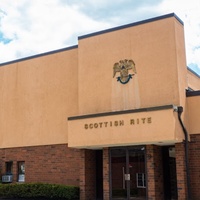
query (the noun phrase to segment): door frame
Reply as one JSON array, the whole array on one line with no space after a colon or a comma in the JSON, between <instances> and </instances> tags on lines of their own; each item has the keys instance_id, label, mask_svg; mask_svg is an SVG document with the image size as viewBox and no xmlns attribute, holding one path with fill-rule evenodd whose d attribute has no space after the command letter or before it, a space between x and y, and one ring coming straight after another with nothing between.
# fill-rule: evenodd
<instances>
[{"instance_id":1,"label":"door frame","mask_svg":"<svg viewBox=\"0 0 200 200\"><path fill-rule=\"evenodd\" d=\"M162 151L163 169L163 185L164 195L164 199L169 199L173 198L174 199L178 199L178 195L177 178L176 159L176 153L174 159L175 159L175 163L171 164L170 157L170 149L174 149L176 151L174 144L169 146L164 146L162 147ZM175 184L172 184L172 177L175 177L173 183ZM174 169L174 170L171 169L172 165ZM174 174L172 173L176 171L176 174ZM171 157L173 157L172 155ZM171 175L172 174L174 175Z\"/></svg>"},{"instance_id":2,"label":"door frame","mask_svg":"<svg viewBox=\"0 0 200 200\"><path fill-rule=\"evenodd\" d=\"M110 199L112 199L112 168L111 164L112 166L111 157L111 151L115 149L123 149L127 152L125 153L126 159L126 172L130 173L129 168L129 164L128 166L129 160L129 150L131 149L144 148L144 157L145 161L144 162L145 166L146 182L146 200L148 199L148 182L147 165L147 161L146 150L146 146L144 145L141 145L137 146L127 146L111 147L109 149L109 176L110 182L109 180L110 192ZM127 196L127 200L131 199L130 198L130 181L128 181Z\"/></svg>"},{"instance_id":3,"label":"door frame","mask_svg":"<svg viewBox=\"0 0 200 200\"><path fill-rule=\"evenodd\" d=\"M95 157L96 173L96 199L99 200L103 200L103 150L95 150Z\"/></svg>"}]
</instances>

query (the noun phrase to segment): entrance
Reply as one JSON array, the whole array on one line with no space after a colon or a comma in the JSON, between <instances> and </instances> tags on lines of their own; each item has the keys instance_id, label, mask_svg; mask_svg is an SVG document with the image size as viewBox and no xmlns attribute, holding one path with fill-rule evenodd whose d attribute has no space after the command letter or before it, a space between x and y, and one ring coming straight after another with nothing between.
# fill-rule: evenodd
<instances>
[{"instance_id":1,"label":"entrance","mask_svg":"<svg viewBox=\"0 0 200 200\"><path fill-rule=\"evenodd\" d=\"M111 152L111 177L112 199L115 200L132 200L130 199L138 200L142 200L146 199L146 181L145 158L145 147L124 147L122 148L114 148L110 150Z\"/></svg>"},{"instance_id":2,"label":"entrance","mask_svg":"<svg viewBox=\"0 0 200 200\"><path fill-rule=\"evenodd\" d=\"M162 147L162 151L163 169L164 187L164 199L167 200L172 200L170 199L177 200L178 198L177 186L176 171L176 162L175 151L175 147L171 147L167 146L166 147Z\"/></svg>"},{"instance_id":3,"label":"entrance","mask_svg":"<svg viewBox=\"0 0 200 200\"><path fill-rule=\"evenodd\" d=\"M103 200L103 154L102 150L97 150L95 151L96 153L95 157L96 155L96 200Z\"/></svg>"},{"instance_id":4,"label":"entrance","mask_svg":"<svg viewBox=\"0 0 200 200\"><path fill-rule=\"evenodd\" d=\"M103 154L102 150L96 150L96 200L103 200Z\"/></svg>"}]
</instances>

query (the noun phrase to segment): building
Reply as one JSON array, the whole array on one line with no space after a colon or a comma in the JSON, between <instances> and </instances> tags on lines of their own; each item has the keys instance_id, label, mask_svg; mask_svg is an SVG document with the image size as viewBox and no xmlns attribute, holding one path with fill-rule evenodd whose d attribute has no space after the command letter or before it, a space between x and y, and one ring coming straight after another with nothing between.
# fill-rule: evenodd
<instances>
[{"instance_id":1,"label":"building","mask_svg":"<svg viewBox=\"0 0 200 200\"><path fill-rule=\"evenodd\" d=\"M67 48L1 64L0 71L0 164L4 182L40 182L57 183L80 186L80 200L109 199L142 199L180 199L199 199L200 171L199 167L200 161L200 77L191 70L187 69L186 62L183 22L174 14L166 15L87 35L78 38L78 45Z\"/></svg>"}]
</instances>

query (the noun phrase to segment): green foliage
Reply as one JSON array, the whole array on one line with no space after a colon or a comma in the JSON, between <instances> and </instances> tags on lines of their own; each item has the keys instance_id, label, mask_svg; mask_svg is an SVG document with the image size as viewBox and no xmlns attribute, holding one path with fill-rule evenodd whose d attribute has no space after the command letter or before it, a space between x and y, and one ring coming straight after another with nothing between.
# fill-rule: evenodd
<instances>
[{"instance_id":1,"label":"green foliage","mask_svg":"<svg viewBox=\"0 0 200 200\"><path fill-rule=\"evenodd\" d=\"M24 198L37 199L43 198L50 199L69 200L75 200L79 199L79 188L74 186L69 186L56 184L36 183L24 183L22 184L0 184L0 197L4 197L8 198L12 197L13 198Z\"/></svg>"}]
</instances>

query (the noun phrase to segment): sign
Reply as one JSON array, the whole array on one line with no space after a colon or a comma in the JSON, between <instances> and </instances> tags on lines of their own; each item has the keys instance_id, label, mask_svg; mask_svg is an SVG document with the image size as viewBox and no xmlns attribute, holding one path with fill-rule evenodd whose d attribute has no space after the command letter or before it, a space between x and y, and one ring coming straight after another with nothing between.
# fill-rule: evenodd
<instances>
[{"instance_id":1,"label":"sign","mask_svg":"<svg viewBox=\"0 0 200 200\"><path fill-rule=\"evenodd\" d=\"M115 127L124 126L125 124L132 125L147 124L151 124L152 122L152 118L150 117L143 117L141 118L131 119L126 121L124 120L107 121L102 122L104 121L93 123L88 123L84 125L84 127L86 130L89 129L95 129L102 128Z\"/></svg>"}]
</instances>

